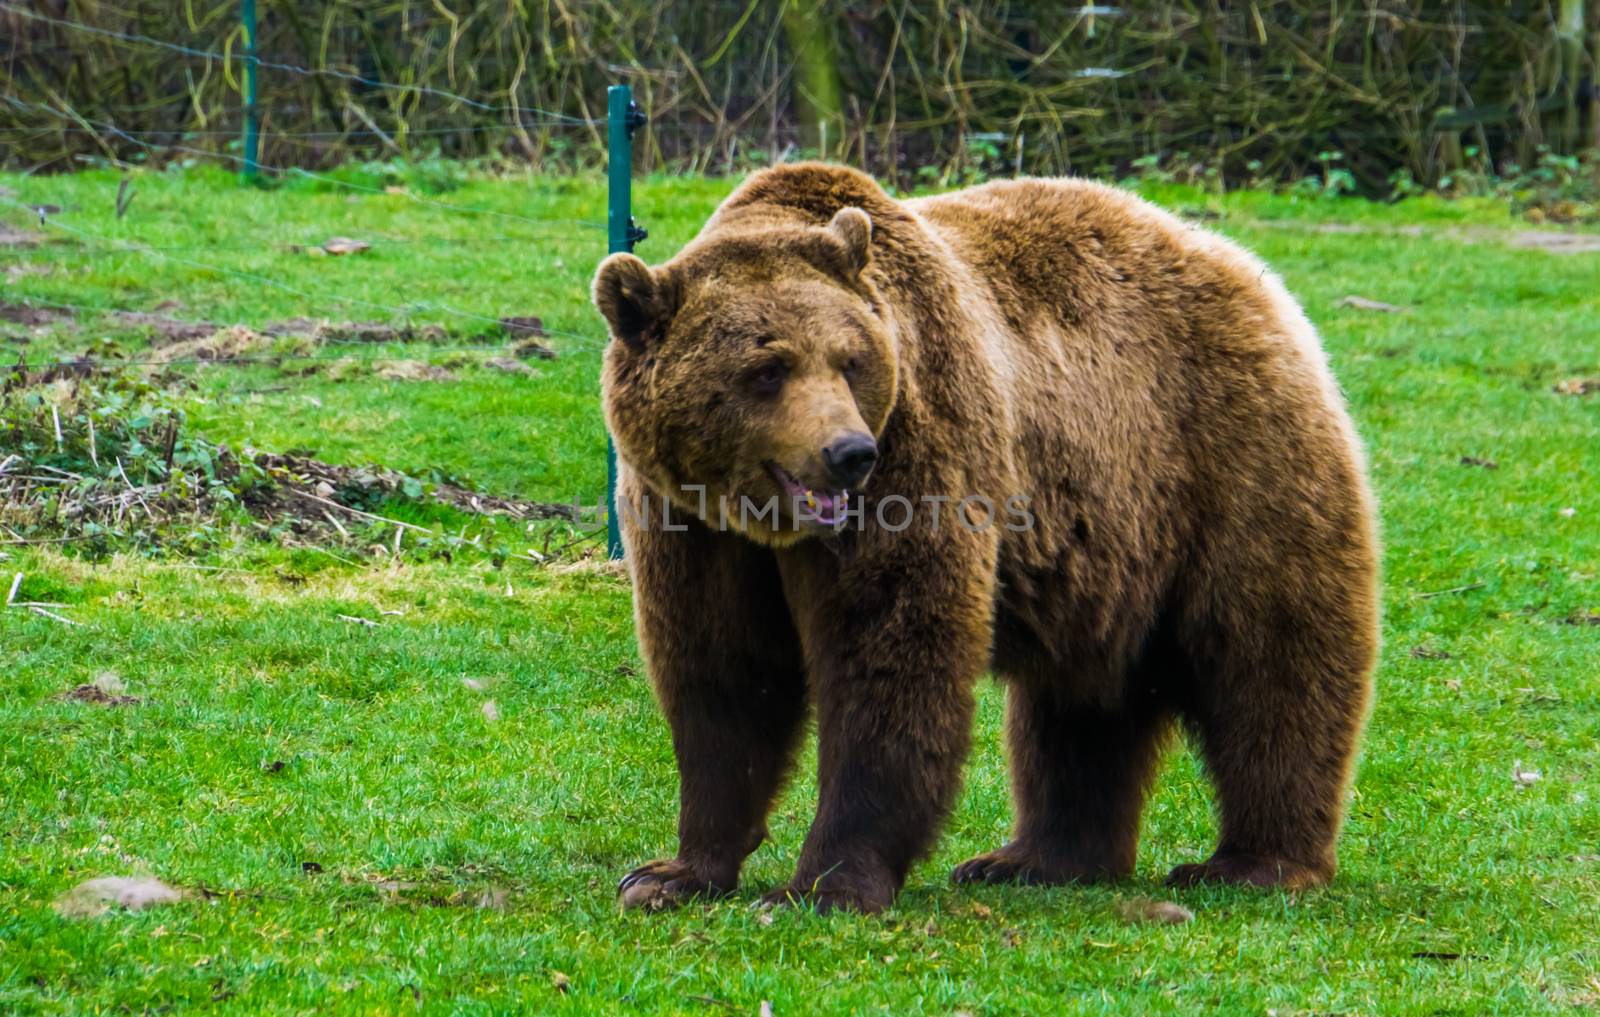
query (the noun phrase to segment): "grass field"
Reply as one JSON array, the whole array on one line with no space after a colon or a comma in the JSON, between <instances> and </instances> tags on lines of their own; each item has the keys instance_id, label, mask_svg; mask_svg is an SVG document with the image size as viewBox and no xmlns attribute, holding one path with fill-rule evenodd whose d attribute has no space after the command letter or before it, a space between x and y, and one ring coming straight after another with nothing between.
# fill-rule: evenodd
<instances>
[{"instance_id":1,"label":"grass field","mask_svg":"<svg viewBox=\"0 0 1600 1017\"><path fill-rule=\"evenodd\" d=\"M0 610L0 1012L469 1013L513 1012L746 1014L919 1013L1537 1014L1600 1007L1600 624L1600 396L1555 392L1567 379L1600 378L1600 255L1515 247L1519 226L1496 206L1419 200L1395 206L1150 187L1150 196L1243 241L1279 268L1320 327L1369 449L1386 538L1385 643L1374 710L1334 885L1304 894L1162 888L1167 868L1208 853L1215 832L1205 781L1187 751L1175 752L1149 805L1136 878L1114 888L954 890L945 881L953 863L999 843L1009 827L998 690L986 685L965 789L947 834L890 912L877 918L753 912L747 905L790 873L815 797L805 762L736 898L663 915L616 912L613 887L630 866L673 850L676 791L669 742L636 657L626 579L599 564L361 552L361 533L333 556L220 534L198 555L0 542L4 575L24 573L17 599L58 603L76 627L23 609ZM52 227L4 205L0 222L44 242L0 247L0 298L143 310L179 300L178 315L249 324L296 316L383 319L382 304L451 330L447 343L380 345L362 355L454 362L450 381L297 373L289 364L187 366L177 394L192 426L218 441L452 476L495 494L591 503L605 483L596 376L602 329L585 293L605 239L596 228L449 212L415 197L540 219L601 220L602 186L592 180L476 179L443 194L352 172L366 192L304 182L262 193L195 169L137 175L127 216L115 217L116 176L0 177L8 202L63 206ZM687 240L731 184L655 178L637 186L636 213L653 234L640 255L659 261ZM461 352L481 323L475 316L540 315L559 354L529 377L493 371ZM136 359L147 339L85 311L53 327L0 326L6 359L97 349ZM60 916L51 903L89 877L151 873L189 895L173 904L88 918ZM57 696L110 670L139 702L111 707ZM1145 898L1180 902L1195 921L1171 926L1126 922L1121 905ZM339 234L372 242L371 251L336 259L292 250ZM1349 295L1396 305L1398 313L1339 305Z\"/></svg>"}]
</instances>

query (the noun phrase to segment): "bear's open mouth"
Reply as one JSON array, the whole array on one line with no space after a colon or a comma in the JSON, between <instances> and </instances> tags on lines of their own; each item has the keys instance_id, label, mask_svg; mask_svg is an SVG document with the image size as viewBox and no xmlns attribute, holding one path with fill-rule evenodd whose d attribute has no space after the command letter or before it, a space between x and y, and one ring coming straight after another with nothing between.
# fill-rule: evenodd
<instances>
[{"instance_id":1,"label":"bear's open mouth","mask_svg":"<svg viewBox=\"0 0 1600 1017\"><path fill-rule=\"evenodd\" d=\"M775 462L768 461L766 465L784 492L784 509L793 514L799 522L814 522L824 526L833 527L840 521L848 503L849 494L848 490L832 490L809 487Z\"/></svg>"}]
</instances>

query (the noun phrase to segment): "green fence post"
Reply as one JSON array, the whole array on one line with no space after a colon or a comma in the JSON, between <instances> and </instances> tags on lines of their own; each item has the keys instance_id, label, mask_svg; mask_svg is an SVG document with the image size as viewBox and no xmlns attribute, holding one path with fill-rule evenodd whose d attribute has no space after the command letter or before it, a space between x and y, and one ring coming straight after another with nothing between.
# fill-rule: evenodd
<instances>
[{"instance_id":1,"label":"green fence post","mask_svg":"<svg viewBox=\"0 0 1600 1017\"><path fill-rule=\"evenodd\" d=\"M259 124L257 106L257 24L255 0L241 0L241 20L245 42L244 57L244 126L242 176L245 181L252 181L258 174L259 136Z\"/></svg>"},{"instance_id":2,"label":"green fence post","mask_svg":"<svg viewBox=\"0 0 1600 1017\"><path fill-rule=\"evenodd\" d=\"M633 100L630 86L616 85L608 88L608 253L631 252L636 242L647 238L647 232L634 223L631 213L632 134L646 120ZM617 461L614 443L608 434L607 447L607 546L609 556L615 560L623 556L616 500Z\"/></svg>"}]
</instances>

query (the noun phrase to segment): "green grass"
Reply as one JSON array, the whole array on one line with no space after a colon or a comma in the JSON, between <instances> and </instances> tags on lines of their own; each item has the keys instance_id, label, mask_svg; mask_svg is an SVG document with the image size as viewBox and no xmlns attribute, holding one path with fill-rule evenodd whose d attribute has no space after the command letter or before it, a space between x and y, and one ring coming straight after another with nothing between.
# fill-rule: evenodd
<instances>
[{"instance_id":1,"label":"green grass","mask_svg":"<svg viewBox=\"0 0 1600 1017\"><path fill-rule=\"evenodd\" d=\"M1564 624L1576 612L1600 608L1600 398L1553 394L1565 377L1600 377L1600 257L1517 250L1504 243L1514 224L1495 206L1413 201L1399 207L1151 188L1170 207L1205 212L1280 269L1320 327L1369 449L1386 535L1385 646L1372 719L1334 886L1298 895L1217 889L1165 892L1164 871L1209 849L1215 832L1206 786L1190 754L1174 753L1149 807L1136 878L1116 888L953 890L944 880L950 865L1003 839L1008 823L998 690L987 686L964 794L947 834L889 914L875 918L779 913L768 924L746 905L790 872L815 796L805 763L736 899L659 916L616 913L612 888L629 866L673 850L675 791L670 745L638 665L625 580L601 568L542 570L530 561L384 559L345 565L325 555L240 543L195 562L0 545L27 599L63 602L78 628L15 609L0 611L0 1011L753 1013L767 999L777 1013L1162 1013L1531 1014L1593 1008L1600 996L1600 627ZM21 201L63 204L71 226L153 246L222 243L251 249L180 254L323 295L315 301L151 255L96 253L74 241L0 250L0 271L28 262L54 271L17 276L0 295L143 309L177 298L190 315L250 323L291 316L382 317L329 299L334 294L400 306L469 338L475 324L420 305L447 304L484 315L531 314L597 343L602 332L584 294L604 238L591 229L520 241L543 228L451 213L395 195L349 195L303 183L268 193L239 189L224 175L140 173L129 216L113 217L114 176L0 179ZM464 367L454 383L303 379L266 366L196 368L184 407L212 439L462 476L496 493L591 501L605 475L593 348L556 336L563 355L530 380ZM217 896L90 920L58 917L50 902L84 878L141 871ZM436 198L538 217L600 218L597 181L528 179L475 181ZM731 184L662 178L638 186L635 212L653 235L639 253L658 261L691 235ZM1126 925L1116 904L1141 895L1178 900L1197 915L1188 926ZM142 703L110 709L52 697L109 668ZM29 356L82 348L104 336L131 355L141 341L90 323L33 339ZM383 242L356 258L313 258L276 247L339 235L445 242ZM1351 293L1407 307L1393 315L1334 306ZM494 889L508 892L504 910L470 905ZM381 352L438 360L442 352L410 345ZM1519 785L1515 764L1543 779Z\"/></svg>"}]
</instances>

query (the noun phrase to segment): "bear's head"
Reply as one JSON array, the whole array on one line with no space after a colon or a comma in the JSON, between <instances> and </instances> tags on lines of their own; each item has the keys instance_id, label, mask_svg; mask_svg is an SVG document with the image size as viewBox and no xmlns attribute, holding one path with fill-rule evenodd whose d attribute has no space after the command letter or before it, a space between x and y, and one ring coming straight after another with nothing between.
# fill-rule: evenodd
<instances>
[{"instance_id":1,"label":"bear's head","mask_svg":"<svg viewBox=\"0 0 1600 1017\"><path fill-rule=\"evenodd\" d=\"M868 277L873 223L862 209L846 206L821 226L779 217L714 220L701 237L666 265L652 268L631 254L614 254L599 265L592 299L611 327L603 384L606 419L623 457L654 493L715 527L726 526L764 544L783 546L834 527L872 472L897 389L894 344L881 299Z\"/></svg>"}]
</instances>

